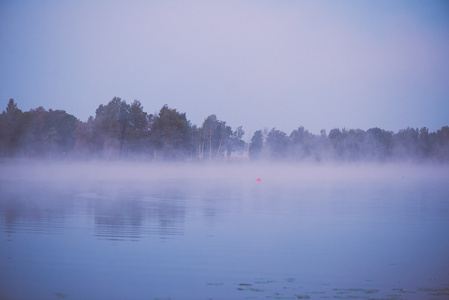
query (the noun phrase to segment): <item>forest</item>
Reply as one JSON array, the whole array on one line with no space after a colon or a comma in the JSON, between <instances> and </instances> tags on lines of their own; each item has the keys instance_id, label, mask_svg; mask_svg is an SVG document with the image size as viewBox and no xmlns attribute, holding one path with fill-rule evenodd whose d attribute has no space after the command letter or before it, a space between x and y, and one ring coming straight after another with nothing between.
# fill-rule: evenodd
<instances>
[{"instance_id":1,"label":"forest","mask_svg":"<svg viewBox=\"0 0 449 300\"><path fill-rule=\"evenodd\" d=\"M427 127L402 129L395 133L378 128L371 128L365 131L360 129L333 128L329 133L322 129L319 135L312 134L301 125L289 134L274 128L257 130L247 142L243 139L244 131L241 126L234 129L214 115L206 117L200 127L191 123L187 118L186 114L164 105L156 115L145 112L141 103L135 99L131 104L115 96L108 104L100 104L93 115L85 123L62 110L45 110L42 106L25 112L20 110L14 100L10 99L0 116L0 157L60 160L69 159L81 160L102 159L116 159L174 161L268 160L281 161L367 161L372 162L407 161L426 161L449 162L449 126L444 126L435 132L430 132Z\"/></svg>"}]
</instances>

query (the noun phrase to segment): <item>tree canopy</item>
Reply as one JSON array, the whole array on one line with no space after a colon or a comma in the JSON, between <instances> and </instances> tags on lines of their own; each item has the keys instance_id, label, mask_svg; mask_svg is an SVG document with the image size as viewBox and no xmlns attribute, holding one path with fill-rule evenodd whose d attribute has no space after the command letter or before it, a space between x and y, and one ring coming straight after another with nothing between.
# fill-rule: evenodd
<instances>
[{"instance_id":1,"label":"tree canopy","mask_svg":"<svg viewBox=\"0 0 449 300\"><path fill-rule=\"evenodd\" d=\"M117 96L106 104L100 104L93 115L85 123L62 110L47 110L41 107L25 112L19 109L13 98L8 101L5 109L0 115L0 157L17 157L59 159L69 158L74 159L119 159L136 158L150 160L205 160L210 161L231 159L236 156L253 160L298 161L377 161L384 162L398 160L449 162L449 126L444 126L435 132L430 132L428 128L404 128L395 133L375 127L367 130L339 128L331 129L328 135L324 129L317 135L311 133L301 125L289 134L275 128L255 131L247 144L243 139L245 132L241 126L234 130L225 122L213 114L206 117L200 127L191 124L186 114L164 105L156 115L148 114L137 99L130 104Z\"/></svg>"}]
</instances>

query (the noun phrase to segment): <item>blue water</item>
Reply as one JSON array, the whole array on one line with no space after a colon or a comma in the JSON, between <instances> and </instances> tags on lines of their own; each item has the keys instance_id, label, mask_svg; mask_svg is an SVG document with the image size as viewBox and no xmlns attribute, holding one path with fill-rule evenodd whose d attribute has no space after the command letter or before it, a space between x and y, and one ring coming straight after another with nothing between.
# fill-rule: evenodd
<instances>
[{"instance_id":1,"label":"blue water","mask_svg":"<svg viewBox=\"0 0 449 300\"><path fill-rule=\"evenodd\" d=\"M402 177L392 181L367 179L310 181L237 179L176 179L133 181L116 180L92 181L88 184L1 180L0 188L0 299L303 299L449 299L449 185L443 180L410 180Z\"/></svg>"}]
</instances>

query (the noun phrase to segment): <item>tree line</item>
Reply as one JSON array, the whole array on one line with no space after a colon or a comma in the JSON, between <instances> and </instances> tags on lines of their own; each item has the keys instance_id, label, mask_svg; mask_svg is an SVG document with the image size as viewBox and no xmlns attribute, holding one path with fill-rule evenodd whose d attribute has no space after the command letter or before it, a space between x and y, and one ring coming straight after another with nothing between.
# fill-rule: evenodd
<instances>
[{"instance_id":1,"label":"tree line","mask_svg":"<svg viewBox=\"0 0 449 300\"><path fill-rule=\"evenodd\" d=\"M135 99L131 104L115 96L109 103L99 105L95 112L95 117L91 116L85 123L62 110L45 110L42 106L23 113L17 106L13 99L9 100L5 110L0 114L0 157L16 157L58 159L118 159L166 160L170 161L189 160L222 160L240 157L255 160L328 161L362 161L425 160L449 161L449 127L445 126L435 132L430 132L427 127L402 129L395 133L378 128L371 128L366 131L359 129L333 129L328 133L322 129L319 135L312 134L301 126L294 130L289 135L275 128L269 129L265 128L255 132L248 143L243 140L244 132L241 126L234 130L215 115L208 116L199 127L188 120L186 114L164 105L156 115L145 112L141 103Z\"/></svg>"},{"instance_id":2,"label":"tree line","mask_svg":"<svg viewBox=\"0 0 449 300\"><path fill-rule=\"evenodd\" d=\"M253 159L288 160L301 161L375 161L379 162L398 161L418 161L433 160L441 162L449 162L449 127L445 126L435 132L430 132L425 126L420 129L408 128L400 130L396 133L378 128L371 128L366 131L358 129L332 129L327 135L325 130L321 130L320 135L311 134L301 126L289 135L275 128L256 131L253 136L249 148L249 156Z\"/></svg>"},{"instance_id":3,"label":"tree line","mask_svg":"<svg viewBox=\"0 0 449 300\"><path fill-rule=\"evenodd\" d=\"M13 99L10 99L5 110L0 114L0 157L18 157L60 159L65 158L81 159L100 158L110 159L119 158L162 160L221 160L227 158L233 153L242 153L245 149L246 144L242 139L244 132L241 126L234 130L223 121L219 120L215 115L208 116L200 127L191 124L185 114L164 105L156 115L145 112L141 103L135 99L130 105L118 97L114 97L109 103L99 105L95 112L95 117L91 116L86 122L81 121L62 110L45 110L42 106L24 113L19 109Z\"/></svg>"}]
</instances>

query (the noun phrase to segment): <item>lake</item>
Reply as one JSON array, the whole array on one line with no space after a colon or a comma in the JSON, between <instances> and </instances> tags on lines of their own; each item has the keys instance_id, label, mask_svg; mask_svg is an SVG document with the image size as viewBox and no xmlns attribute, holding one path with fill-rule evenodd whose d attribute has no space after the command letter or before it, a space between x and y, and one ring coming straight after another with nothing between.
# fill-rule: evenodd
<instances>
[{"instance_id":1,"label":"lake","mask_svg":"<svg viewBox=\"0 0 449 300\"><path fill-rule=\"evenodd\" d=\"M449 174L445 166L318 166L284 165L272 167L259 165L197 167L193 166L141 164L135 163L61 164L22 163L18 165L2 163L0 180L0 299L312 299L449 299Z\"/></svg>"}]
</instances>

